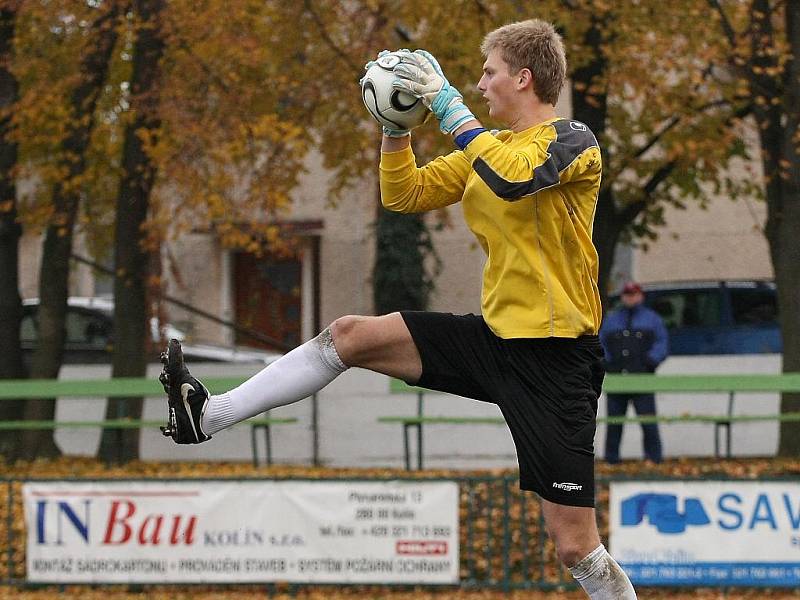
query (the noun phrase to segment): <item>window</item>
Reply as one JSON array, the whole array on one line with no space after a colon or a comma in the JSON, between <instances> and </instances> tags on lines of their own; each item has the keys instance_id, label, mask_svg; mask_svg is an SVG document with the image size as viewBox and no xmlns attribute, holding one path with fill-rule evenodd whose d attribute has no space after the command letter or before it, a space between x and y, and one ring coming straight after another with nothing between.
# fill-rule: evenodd
<instances>
[{"instance_id":1,"label":"window","mask_svg":"<svg viewBox=\"0 0 800 600\"><path fill-rule=\"evenodd\" d=\"M68 310L66 318L66 328L67 332L66 343L72 345L95 349L105 349L109 342L111 324L109 320L97 314L89 313L73 310Z\"/></svg>"},{"instance_id":2,"label":"window","mask_svg":"<svg viewBox=\"0 0 800 600\"><path fill-rule=\"evenodd\" d=\"M649 304L662 318L667 328L672 329L688 327L700 327L719 326L721 322L721 296L718 289L711 290L687 290L653 293Z\"/></svg>"},{"instance_id":3,"label":"window","mask_svg":"<svg viewBox=\"0 0 800 600\"><path fill-rule=\"evenodd\" d=\"M35 344L38 339L38 323L37 314L26 311L26 312L23 316L20 326L20 338L22 344L29 345Z\"/></svg>"},{"instance_id":4,"label":"window","mask_svg":"<svg viewBox=\"0 0 800 600\"><path fill-rule=\"evenodd\" d=\"M776 294L774 290L766 288L746 289L730 288L733 321L735 325L750 326L757 326L776 325L778 315Z\"/></svg>"},{"instance_id":5,"label":"window","mask_svg":"<svg viewBox=\"0 0 800 600\"><path fill-rule=\"evenodd\" d=\"M65 324L66 330L66 338L65 343L73 348L105 350L110 343L112 324L111 319L101 313L86 312L71 307L67 309ZM38 344L39 335L38 306L26 308L25 313L21 321L20 334L21 343L27 348L34 349Z\"/></svg>"}]
</instances>

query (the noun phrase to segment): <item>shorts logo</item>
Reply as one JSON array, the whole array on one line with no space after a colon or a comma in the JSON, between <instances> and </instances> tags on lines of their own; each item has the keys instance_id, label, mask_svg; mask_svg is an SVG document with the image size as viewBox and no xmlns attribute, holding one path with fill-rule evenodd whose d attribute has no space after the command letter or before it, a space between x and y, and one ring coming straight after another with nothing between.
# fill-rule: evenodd
<instances>
[{"instance_id":1,"label":"shorts logo","mask_svg":"<svg viewBox=\"0 0 800 600\"><path fill-rule=\"evenodd\" d=\"M582 490L582 485L574 483L569 482L565 482L559 483L553 482L553 488L560 489L567 492L574 491L578 491Z\"/></svg>"}]
</instances>

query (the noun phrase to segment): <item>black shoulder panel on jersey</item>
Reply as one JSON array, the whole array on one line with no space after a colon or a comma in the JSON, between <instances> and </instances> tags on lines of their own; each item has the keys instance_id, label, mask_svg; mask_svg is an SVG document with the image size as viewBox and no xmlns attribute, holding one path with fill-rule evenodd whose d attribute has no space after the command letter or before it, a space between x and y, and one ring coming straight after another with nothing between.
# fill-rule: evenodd
<instances>
[{"instance_id":1,"label":"black shoulder panel on jersey","mask_svg":"<svg viewBox=\"0 0 800 600\"><path fill-rule=\"evenodd\" d=\"M556 138L547 147L548 156L544 163L534 169L533 177L528 181L511 182L498 175L486 162L479 158L474 161L473 168L478 175L497 196L508 201L515 201L559 183L560 173L588 148L599 146L596 138L586 125L577 121L562 119L552 124L556 132Z\"/></svg>"}]
</instances>

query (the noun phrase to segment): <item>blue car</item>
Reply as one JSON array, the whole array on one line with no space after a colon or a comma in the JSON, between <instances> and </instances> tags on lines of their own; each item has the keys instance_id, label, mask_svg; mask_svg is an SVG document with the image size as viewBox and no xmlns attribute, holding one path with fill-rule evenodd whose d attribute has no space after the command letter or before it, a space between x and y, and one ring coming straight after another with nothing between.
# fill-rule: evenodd
<instances>
[{"instance_id":1,"label":"blue car","mask_svg":"<svg viewBox=\"0 0 800 600\"><path fill-rule=\"evenodd\" d=\"M766 281L713 281L709 282L680 282L643 285L645 304L655 310L663 319L670 335L670 355L707 355L781 353L782 345L778 316L776 291L774 283ZM611 306L615 308L619 305L619 297L611 297Z\"/></svg>"}]
</instances>

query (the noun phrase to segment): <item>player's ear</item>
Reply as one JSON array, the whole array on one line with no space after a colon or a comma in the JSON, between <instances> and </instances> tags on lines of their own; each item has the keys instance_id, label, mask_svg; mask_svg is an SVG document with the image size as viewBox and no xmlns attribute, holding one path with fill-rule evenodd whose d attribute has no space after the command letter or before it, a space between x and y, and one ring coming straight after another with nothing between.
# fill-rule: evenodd
<instances>
[{"instance_id":1,"label":"player's ear","mask_svg":"<svg viewBox=\"0 0 800 600\"><path fill-rule=\"evenodd\" d=\"M533 81L533 77L531 71L527 68L522 68L518 73L516 78L516 82L519 89L523 89L531 85Z\"/></svg>"}]
</instances>

